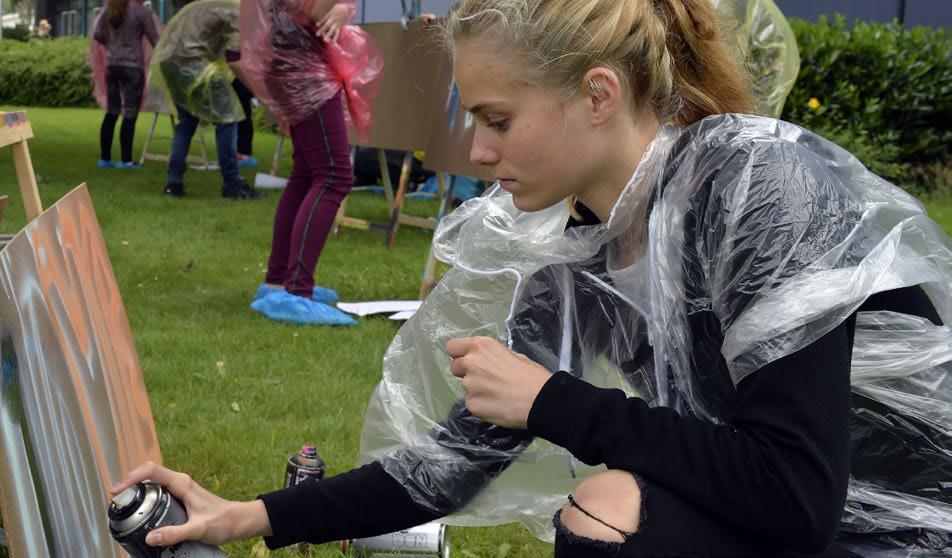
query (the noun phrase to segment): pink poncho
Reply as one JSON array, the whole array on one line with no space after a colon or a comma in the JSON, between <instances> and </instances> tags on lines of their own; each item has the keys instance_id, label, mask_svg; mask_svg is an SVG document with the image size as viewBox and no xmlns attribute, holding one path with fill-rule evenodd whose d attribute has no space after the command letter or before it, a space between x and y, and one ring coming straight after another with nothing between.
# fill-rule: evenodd
<instances>
[{"instance_id":1,"label":"pink poncho","mask_svg":"<svg viewBox=\"0 0 952 558\"><path fill-rule=\"evenodd\" d=\"M314 0L243 0L241 8L240 38L242 65L252 91L277 119L283 131L287 134L291 126L309 117L325 102L343 90L347 108L346 115L361 137L369 135L372 118L371 104L378 91L383 70L383 60L375 41L358 26L342 25L337 43L328 44L315 35L316 24L308 17ZM356 10L356 0L340 0L350 8L352 17Z\"/></svg>"}]
</instances>

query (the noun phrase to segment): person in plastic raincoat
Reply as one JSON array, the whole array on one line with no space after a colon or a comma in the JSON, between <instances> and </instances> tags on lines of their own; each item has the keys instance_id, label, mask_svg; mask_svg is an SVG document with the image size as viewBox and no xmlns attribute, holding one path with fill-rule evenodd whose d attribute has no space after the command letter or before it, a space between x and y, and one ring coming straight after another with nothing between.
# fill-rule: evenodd
<instances>
[{"instance_id":1,"label":"person in plastic raincoat","mask_svg":"<svg viewBox=\"0 0 952 558\"><path fill-rule=\"evenodd\" d=\"M242 107L231 84L234 77L226 59L228 52L238 53L238 40L240 3L236 0L200 0L187 5L168 22L153 56L154 76L159 75L175 106L178 118L175 128L169 160L168 181L163 194L172 198L185 196L184 178L191 141L200 122L204 120L214 124L218 162L223 180L222 197L233 199L259 199L261 194L249 186L240 176L237 159L237 122L244 118Z\"/></svg>"},{"instance_id":2,"label":"person in plastic raincoat","mask_svg":"<svg viewBox=\"0 0 952 558\"><path fill-rule=\"evenodd\" d=\"M242 4L241 33L242 67L255 94L278 120L283 132L292 138L294 166L276 210L268 268L263 282L256 291L251 307L271 319L302 324L351 325L357 321L332 305L338 299L335 290L315 285L314 272L339 208L354 182L346 121L349 117L359 134L367 135L371 119L370 104L378 91L383 61L371 36L358 27L346 24L356 11L356 0L248 0Z\"/></svg>"},{"instance_id":3,"label":"person in plastic raincoat","mask_svg":"<svg viewBox=\"0 0 952 558\"><path fill-rule=\"evenodd\" d=\"M100 130L100 158L97 162L97 168L112 168L135 169L140 166L132 161L132 147L137 116L143 104L146 80L146 72L153 48L158 40L161 25L155 15L136 0L109 0L94 22L93 41L91 45L89 58L96 101L106 112ZM123 119L120 132L121 159L118 164L112 161L111 156L115 126L121 112Z\"/></svg>"},{"instance_id":4,"label":"person in plastic raincoat","mask_svg":"<svg viewBox=\"0 0 952 558\"><path fill-rule=\"evenodd\" d=\"M800 67L800 57L795 35L784 15L772 0L714 0L730 25L738 52L753 80L752 86L758 106L758 114L777 118L781 115L786 98L794 86Z\"/></svg>"},{"instance_id":5,"label":"person in plastic raincoat","mask_svg":"<svg viewBox=\"0 0 952 558\"><path fill-rule=\"evenodd\" d=\"M914 198L871 173L843 149L796 125L754 115L741 71L716 31L714 8L707 0L661 0L611 3L582 0L461 0L447 23L462 100L476 120L471 159L492 167L499 181L485 196L466 202L442 221L433 240L438 257L453 265L415 315L401 328L384 357L383 375L367 410L358 469L260 496L251 502L225 502L179 474L149 463L123 477L116 491L146 477L165 483L189 506L190 522L150 533L152 544L199 538L210 543L263 534L270 547L380 534L438 518L467 525L521 521L539 536L554 537L556 556L934 556L950 550L950 469L952 320L952 243Z\"/></svg>"}]
</instances>

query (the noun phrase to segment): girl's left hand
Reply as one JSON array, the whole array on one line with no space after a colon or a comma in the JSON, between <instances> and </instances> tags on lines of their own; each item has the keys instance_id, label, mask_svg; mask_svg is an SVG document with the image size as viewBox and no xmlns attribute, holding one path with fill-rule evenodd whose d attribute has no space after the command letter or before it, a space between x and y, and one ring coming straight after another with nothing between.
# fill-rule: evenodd
<instances>
[{"instance_id":1,"label":"girl's left hand","mask_svg":"<svg viewBox=\"0 0 952 558\"><path fill-rule=\"evenodd\" d=\"M317 22L315 34L328 43L335 43L339 36L341 26L347 22L350 14L349 8L345 4L337 3Z\"/></svg>"},{"instance_id":2,"label":"girl's left hand","mask_svg":"<svg viewBox=\"0 0 952 558\"><path fill-rule=\"evenodd\" d=\"M450 340L446 346L446 352L453 360L450 368L453 375L462 378L462 386L466 396L466 407L474 416L506 428L525 429L531 407L541 389L551 375L548 370L523 355L514 352L496 340L486 337L471 337Z\"/></svg>"}]
</instances>

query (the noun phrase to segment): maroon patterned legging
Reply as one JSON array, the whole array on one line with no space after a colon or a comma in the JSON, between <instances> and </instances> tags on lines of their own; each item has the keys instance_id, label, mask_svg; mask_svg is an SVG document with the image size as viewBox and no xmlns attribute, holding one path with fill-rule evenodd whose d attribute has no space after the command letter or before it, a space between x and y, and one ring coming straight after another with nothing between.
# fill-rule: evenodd
<instances>
[{"instance_id":1,"label":"maroon patterned legging","mask_svg":"<svg viewBox=\"0 0 952 558\"><path fill-rule=\"evenodd\" d=\"M341 203L352 187L354 178L349 153L348 139L341 93L324 103L310 118L291 127L290 136L293 143L293 171L277 207L274 223L272 245L265 282L275 284L283 284L287 292L301 296L310 297L314 284L314 270Z\"/></svg>"}]
</instances>

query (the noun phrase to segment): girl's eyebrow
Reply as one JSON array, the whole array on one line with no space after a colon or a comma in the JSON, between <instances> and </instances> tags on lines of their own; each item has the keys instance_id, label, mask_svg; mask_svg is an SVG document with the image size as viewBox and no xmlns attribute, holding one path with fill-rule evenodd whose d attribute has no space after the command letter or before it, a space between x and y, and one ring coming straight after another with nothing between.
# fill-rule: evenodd
<instances>
[{"instance_id":1,"label":"girl's eyebrow","mask_svg":"<svg viewBox=\"0 0 952 558\"><path fill-rule=\"evenodd\" d=\"M498 103L498 101L492 102L479 103L470 108L463 105L464 109L474 115L477 115L484 110Z\"/></svg>"}]
</instances>

